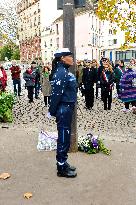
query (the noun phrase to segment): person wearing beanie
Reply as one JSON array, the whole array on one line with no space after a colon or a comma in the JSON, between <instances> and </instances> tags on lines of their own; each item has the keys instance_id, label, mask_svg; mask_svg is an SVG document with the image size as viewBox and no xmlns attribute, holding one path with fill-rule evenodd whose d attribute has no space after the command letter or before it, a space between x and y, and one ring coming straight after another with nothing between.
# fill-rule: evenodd
<instances>
[{"instance_id":1,"label":"person wearing beanie","mask_svg":"<svg viewBox=\"0 0 136 205\"><path fill-rule=\"evenodd\" d=\"M55 56L54 63L55 67L54 68L53 75L51 80L52 89L50 97L49 110L50 115L56 117L57 127L58 132L57 149L56 157L57 163L57 176L62 177L72 178L77 176L76 169L75 167L69 165L67 161L68 157L68 153L70 146L71 128L72 116L77 98L77 88L76 77L69 71L69 67L73 65L73 59L72 54L68 48L64 48L59 50L53 55Z\"/></svg>"}]
</instances>

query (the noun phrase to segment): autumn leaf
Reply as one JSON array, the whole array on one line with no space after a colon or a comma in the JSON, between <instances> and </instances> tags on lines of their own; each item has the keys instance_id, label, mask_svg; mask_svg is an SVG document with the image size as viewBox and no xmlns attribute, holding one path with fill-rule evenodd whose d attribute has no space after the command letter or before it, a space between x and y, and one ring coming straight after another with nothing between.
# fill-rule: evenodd
<instances>
[{"instance_id":1,"label":"autumn leaf","mask_svg":"<svg viewBox=\"0 0 136 205\"><path fill-rule=\"evenodd\" d=\"M26 199L30 199L32 197L32 193L28 192L24 194L24 198Z\"/></svg>"},{"instance_id":2,"label":"autumn leaf","mask_svg":"<svg viewBox=\"0 0 136 205\"><path fill-rule=\"evenodd\" d=\"M11 177L12 176L8 173L4 173L0 174L0 179L3 179L4 180Z\"/></svg>"}]
</instances>

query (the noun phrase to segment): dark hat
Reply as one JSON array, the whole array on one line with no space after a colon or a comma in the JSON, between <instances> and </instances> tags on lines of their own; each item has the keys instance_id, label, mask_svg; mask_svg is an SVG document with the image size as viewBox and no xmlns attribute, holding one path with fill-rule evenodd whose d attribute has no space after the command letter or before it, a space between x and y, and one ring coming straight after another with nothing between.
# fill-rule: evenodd
<instances>
[{"instance_id":1,"label":"dark hat","mask_svg":"<svg viewBox=\"0 0 136 205\"><path fill-rule=\"evenodd\" d=\"M63 48L58 50L57 50L54 55L56 58L60 58L59 57L72 55L72 52L67 48Z\"/></svg>"},{"instance_id":2,"label":"dark hat","mask_svg":"<svg viewBox=\"0 0 136 205\"><path fill-rule=\"evenodd\" d=\"M33 60L31 64L36 64L35 60L34 62Z\"/></svg>"},{"instance_id":3,"label":"dark hat","mask_svg":"<svg viewBox=\"0 0 136 205\"><path fill-rule=\"evenodd\" d=\"M105 61L109 60L108 59L104 57L100 60Z\"/></svg>"}]
</instances>

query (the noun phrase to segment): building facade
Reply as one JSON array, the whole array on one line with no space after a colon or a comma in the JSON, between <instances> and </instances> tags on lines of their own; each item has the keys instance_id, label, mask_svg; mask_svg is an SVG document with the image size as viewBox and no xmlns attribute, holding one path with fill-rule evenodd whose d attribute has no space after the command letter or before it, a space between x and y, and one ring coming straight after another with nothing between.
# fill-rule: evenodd
<instances>
[{"instance_id":1,"label":"building facade","mask_svg":"<svg viewBox=\"0 0 136 205\"><path fill-rule=\"evenodd\" d=\"M114 62L118 60L124 60L126 63L130 61L131 58L135 58L136 60L136 43L132 44L131 43L132 48L127 50L122 50L120 49L123 44L124 44L125 40L125 35L124 31L121 31L118 27L116 34L115 34L112 26L109 22L105 22L105 29L103 29L104 35L103 51L103 55L106 57L107 57L112 61Z\"/></svg>"},{"instance_id":2,"label":"building facade","mask_svg":"<svg viewBox=\"0 0 136 205\"><path fill-rule=\"evenodd\" d=\"M40 12L41 14L40 5L40 0L22 0L17 6L17 12L19 17L18 32L19 39L20 51L21 61L29 61L39 59L41 58L41 27Z\"/></svg>"},{"instance_id":3,"label":"building facade","mask_svg":"<svg viewBox=\"0 0 136 205\"><path fill-rule=\"evenodd\" d=\"M101 57L102 52L103 34L103 24L94 13L94 12L89 9L89 11L87 10L83 12L76 13L75 22L75 38L76 58L78 60L90 59L89 60L95 59L99 60ZM43 62L51 61L53 57L54 52L59 48L63 48L63 23L62 16L61 16L54 21L51 26L47 27L42 31L41 36L41 42L42 58Z\"/></svg>"}]
</instances>

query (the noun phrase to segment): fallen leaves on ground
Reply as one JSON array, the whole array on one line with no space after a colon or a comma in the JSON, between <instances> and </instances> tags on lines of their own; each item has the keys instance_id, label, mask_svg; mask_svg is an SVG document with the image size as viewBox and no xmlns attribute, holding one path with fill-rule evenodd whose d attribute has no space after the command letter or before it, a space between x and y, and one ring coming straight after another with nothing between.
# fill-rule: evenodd
<instances>
[{"instance_id":1,"label":"fallen leaves on ground","mask_svg":"<svg viewBox=\"0 0 136 205\"><path fill-rule=\"evenodd\" d=\"M12 176L8 173L4 173L0 174L0 179L4 179L3 180L10 178Z\"/></svg>"},{"instance_id":2,"label":"fallen leaves on ground","mask_svg":"<svg viewBox=\"0 0 136 205\"><path fill-rule=\"evenodd\" d=\"M29 199L32 197L32 193L27 192L27 193L24 194L24 198Z\"/></svg>"}]
</instances>

